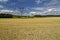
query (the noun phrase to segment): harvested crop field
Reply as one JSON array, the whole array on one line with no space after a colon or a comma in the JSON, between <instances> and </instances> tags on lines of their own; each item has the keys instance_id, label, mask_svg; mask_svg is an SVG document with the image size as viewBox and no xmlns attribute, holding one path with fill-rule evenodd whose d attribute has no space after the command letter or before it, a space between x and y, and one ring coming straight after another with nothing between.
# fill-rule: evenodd
<instances>
[{"instance_id":1,"label":"harvested crop field","mask_svg":"<svg viewBox=\"0 0 60 40\"><path fill-rule=\"evenodd\" d=\"M50 18L48 17L46 18L31 18L25 19L21 19L15 18L17 19L13 18L9 19L11 18L3 18L5 19L1 18L0 21L0 40L60 40L60 17L54 17Z\"/></svg>"}]
</instances>

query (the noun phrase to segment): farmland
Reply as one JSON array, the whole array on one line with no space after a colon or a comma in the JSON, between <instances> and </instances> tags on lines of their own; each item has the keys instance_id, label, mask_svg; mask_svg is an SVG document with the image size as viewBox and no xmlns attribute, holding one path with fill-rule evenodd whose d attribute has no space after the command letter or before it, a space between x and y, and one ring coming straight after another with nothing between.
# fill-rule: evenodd
<instances>
[{"instance_id":1,"label":"farmland","mask_svg":"<svg viewBox=\"0 0 60 40\"><path fill-rule=\"evenodd\" d=\"M0 40L60 40L60 17L49 17L51 18L48 17L46 18L23 18L25 19L19 18L21 19L17 18L3 18L5 19L1 18L0 19Z\"/></svg>"}]
</instances>

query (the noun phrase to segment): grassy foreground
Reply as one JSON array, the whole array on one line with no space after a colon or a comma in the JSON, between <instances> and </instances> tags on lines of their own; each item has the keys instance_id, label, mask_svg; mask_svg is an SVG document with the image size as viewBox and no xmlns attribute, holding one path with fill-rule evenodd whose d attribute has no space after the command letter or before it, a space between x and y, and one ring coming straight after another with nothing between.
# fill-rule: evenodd
<instances>
[{"instance_id":1,"label":"grassy foreground","mask_svg":"<svg viewBox=\"0 0 60 40\"><path fill-rule=\"evenodd\" d=\"M60 18L59 17L55 17L53 18L38 18L24 19L16 19L18 18L14 19L0 19L0 40L60 40Z\"/></svg>"}]
</instances>

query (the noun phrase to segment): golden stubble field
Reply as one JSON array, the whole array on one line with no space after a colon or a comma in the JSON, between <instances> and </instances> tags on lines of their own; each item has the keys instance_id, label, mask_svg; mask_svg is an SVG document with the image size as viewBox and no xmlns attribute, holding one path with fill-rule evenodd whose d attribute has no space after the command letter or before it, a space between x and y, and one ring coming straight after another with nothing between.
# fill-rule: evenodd
<instances>
[{"instance_id":1,"label":"golden stubble field","mask_svg":"<svg viewBox=\"0 0 60 40\"><path fill-rule=\"evenodd\" d=\"M24 19L12 18L13 19L7 18L6 19L4 18L5 19L1 18L0 21L0 40L60 40L60 17L51 17L53 18L46 17L48 18L32 18Z\"/></svg>"}]
</instances>

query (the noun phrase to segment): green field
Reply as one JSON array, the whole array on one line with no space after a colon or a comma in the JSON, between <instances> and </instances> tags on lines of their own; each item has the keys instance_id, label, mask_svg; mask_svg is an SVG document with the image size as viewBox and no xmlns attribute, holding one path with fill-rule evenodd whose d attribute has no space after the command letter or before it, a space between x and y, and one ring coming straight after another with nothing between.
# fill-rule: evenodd
<instances>
[{"instance_id":1,"label":"green field","mask_svg":"<svg viewBox=\"0 0 60 40\"><path fill-rule=\"evenodd\" d=\"M0 40L60 40L60 17L49 17L51 18L48 17L46 18L23 18L25 19L19 18L21 19L15 18L3 18L5 19L1 18L0 19Z\"/></svg>"}]
</instances>

